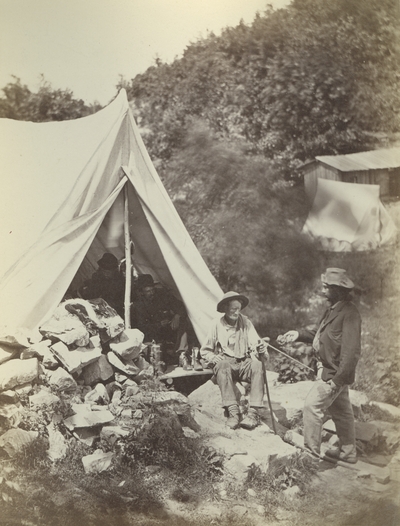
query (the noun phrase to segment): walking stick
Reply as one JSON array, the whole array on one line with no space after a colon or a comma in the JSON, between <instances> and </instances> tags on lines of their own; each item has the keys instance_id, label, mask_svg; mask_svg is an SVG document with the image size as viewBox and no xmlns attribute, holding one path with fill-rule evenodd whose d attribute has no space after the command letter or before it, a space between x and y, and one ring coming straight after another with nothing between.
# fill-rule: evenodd
<instances>
[{"instance_id":1,"label":"walking stick","mask_svg":"<svg viewBox=\"0 0 400 526\"><path fill-rule=\"evenodd\" d=\"M267 344L270 347L277 352L283 355L299 365L309 370L310 371L314 374L315 374L315 371L313 369L299 361L292 357L286 353L280 350L273 346L268 342L267 342L265 338L264 340Z\"/></svg>"},{"instance_id":2,"label":"walking stick","mask_svg":"<svg viewBox=\"0 0 400 526\"><path fill-rule=\"evenodd\" d=\"M271 401L270 397L268 384L266 370L263 356L259 356L260 359L262 364L262 368L264 381L266 389L267 399L268 401L271 418L274 432L275 435L277 435L277 431L276 429L274 413L273 413Z\"/></svg>"}]
</instances>

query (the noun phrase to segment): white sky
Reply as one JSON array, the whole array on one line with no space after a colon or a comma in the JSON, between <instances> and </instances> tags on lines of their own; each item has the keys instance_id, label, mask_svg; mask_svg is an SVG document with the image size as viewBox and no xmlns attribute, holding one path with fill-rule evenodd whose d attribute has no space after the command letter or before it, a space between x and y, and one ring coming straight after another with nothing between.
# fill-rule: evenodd
<instances>
[{"instance_id":1,"label":"white sky","mask_svg":"<svg viewBox=\"0 0 400 526\"><path fill-rule=\"evenodd\" d=\"M13 80L11 75L15 75L32 90L37 90L41 73L55 88L72 89L75 97L84 99L88 103L97 101L105 105L115 94L115 87L120 74L129 80L152 65L157 56L167 63L180 56L189 43L206 36L209 30L219 35L222 28L236 26L242 18L247 25L252 22L257 11L263 13L269 3L276 9L289 4L290 0L0 0L0 89Z\"/></svg>"}]
</instances>

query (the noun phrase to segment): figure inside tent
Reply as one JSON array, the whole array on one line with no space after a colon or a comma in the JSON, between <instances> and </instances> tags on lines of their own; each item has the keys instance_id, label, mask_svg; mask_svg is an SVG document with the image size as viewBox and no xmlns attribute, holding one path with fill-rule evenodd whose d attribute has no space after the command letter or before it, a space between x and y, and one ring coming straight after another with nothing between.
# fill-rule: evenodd
<instances>
[{"instance_id":1,"label":"figure inside tent","mask_svg":"<svg viewBox=\"0 0 400 526\"><path fill-rule=\"evenodd\" d=\"M119 270L118 264L118 260L113 254L106 252L97 262L99 268L95 271L90 279L84 283L83 287L79 291L80 296L84 299L88 299L103 298L122 318L124 315L124 296L125 280Z\"/></svg>"},{"instance_id":2,"label":"figure inside tent","mask_svg":"<svg viewBox=\"0 0 400 526\"><path fill-rule=\"evenodd\" d=\"M183 350L199 345L193 329L190 323L183 303L177 299L166 289L155 285L153 277L149 274L140 274L137 279L131 312L131 319L132 327L137 328L144 333L144 342L154 341L162 345L163 359L166 363L176 363L178 355L176 351Z\"/></svg>"}]
</instances>

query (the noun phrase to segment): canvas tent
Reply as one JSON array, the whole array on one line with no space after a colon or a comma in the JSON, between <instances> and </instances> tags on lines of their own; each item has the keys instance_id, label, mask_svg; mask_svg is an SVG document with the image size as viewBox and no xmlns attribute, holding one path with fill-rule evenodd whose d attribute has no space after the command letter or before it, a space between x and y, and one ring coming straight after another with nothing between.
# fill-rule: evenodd
<instances>
[{"instance_id":1,"label":"canvas tent","mask_svg":"<svg viewBox=\"0 0 400 526\"><path fill-rule=\"evenodd\" d=\"M102 254L107 250L121 259L124 255L124 203L128 204L130 236L135 246L134 260L139 272L149 273L183 300L198 337L202 342L210 320L216 315L215 305L223 294L182 223L148 155L129 107L124 89L109 106L95 114L81 119L59 122L35 123L0 119L1 156L0 235L2 254L0 265L0 324L15 327L36 328L50 315L61 300L74 277L79 280L90 276Z\"/></svg>"},{"instance_id":2,"label":"canvas tent","mask_svg":"<svg viewBox=\"0 0 400 526\"><path fill-rule=\"evenodd\" d=\"M396 228L393 221L379 199L379 185L348 183L318 178L316 191L306 187L306 192L312 200L312 206L307 219L303 228L303 233L318 243L321 249L329 251L352 251L371 250L394 241L396 237Z\"/></svg>"}]
</instances>

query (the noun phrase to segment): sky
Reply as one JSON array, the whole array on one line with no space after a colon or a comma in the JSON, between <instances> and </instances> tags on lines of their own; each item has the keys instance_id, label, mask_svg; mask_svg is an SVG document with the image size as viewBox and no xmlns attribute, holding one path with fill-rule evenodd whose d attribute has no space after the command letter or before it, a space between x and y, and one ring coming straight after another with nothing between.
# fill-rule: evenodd
<instances>
[{"instance_id":1,"label":"sky","mask_svg":"<svg viewBox=\"0 0 400 526\"><path fill-rule=\"evenodd\" d=\"M218 35L224 27L235 27L242 20L247 24L251 24L257 12L264 13L268 4L277 9L289 4L290 0L0 0L0 89L13 80L12 75L16 76L33 91L37 90L42 75L56 89L71 89L76 97L90 104L96 101L105 106L116 94L115 87L121 75L128 80L150 67L158 56L164 62L170 62L181 55L186 47L211 31Z\"/></svg>"}]
</instances>

